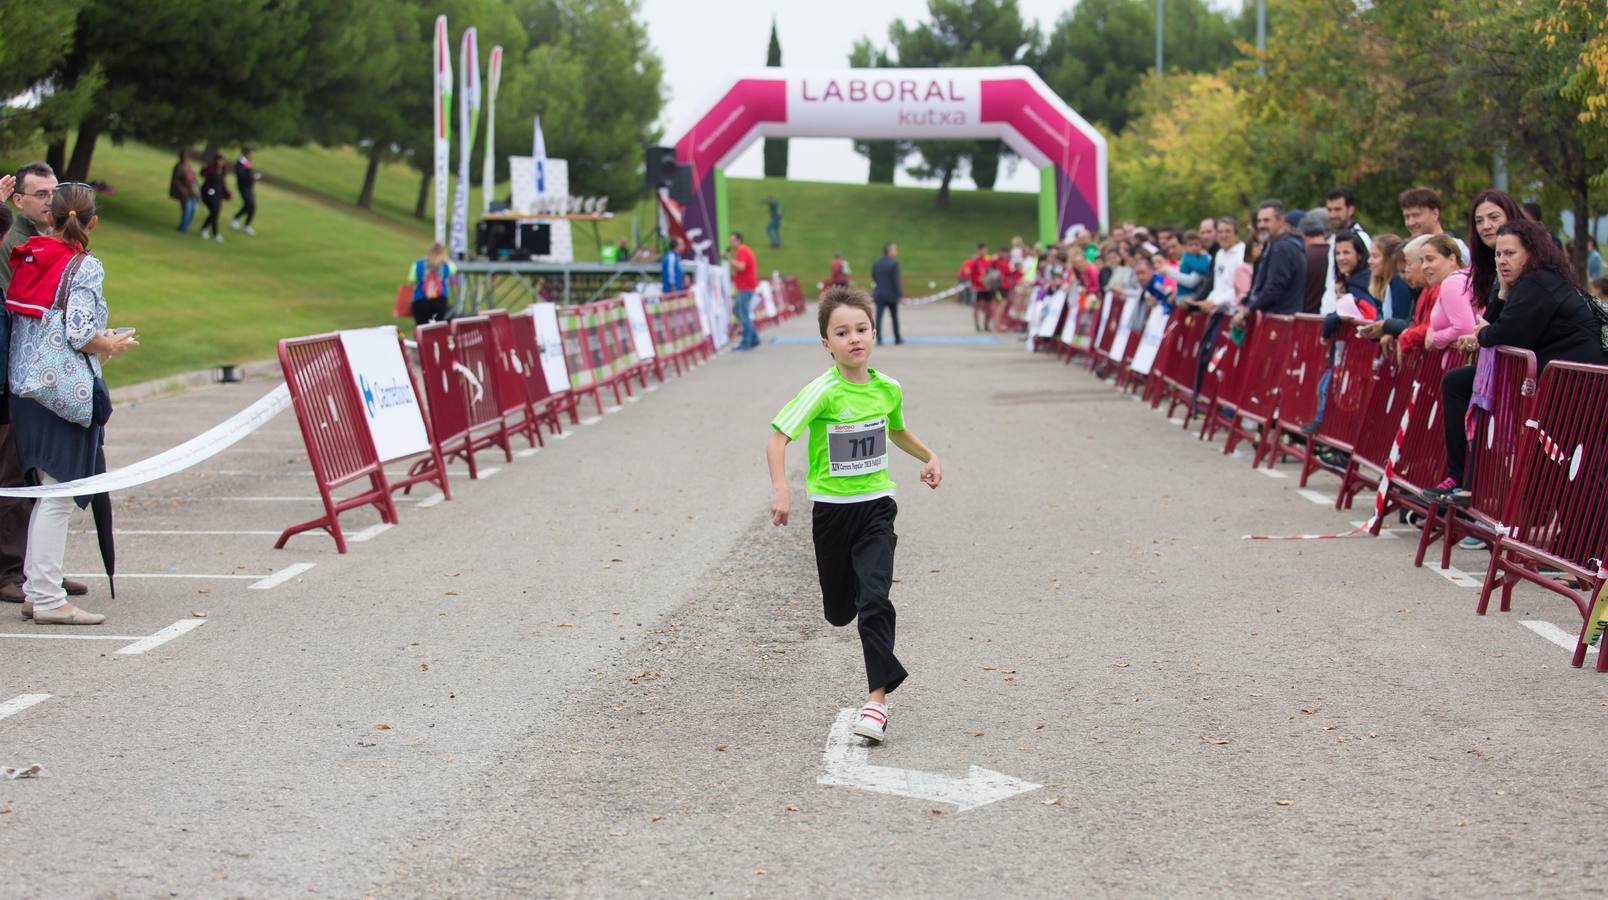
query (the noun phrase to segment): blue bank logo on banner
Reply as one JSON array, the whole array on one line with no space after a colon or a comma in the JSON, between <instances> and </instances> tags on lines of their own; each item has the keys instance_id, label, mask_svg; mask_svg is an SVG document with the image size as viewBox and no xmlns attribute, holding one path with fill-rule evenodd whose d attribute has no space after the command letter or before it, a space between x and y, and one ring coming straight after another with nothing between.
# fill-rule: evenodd
<instances>
[{"instance_id":1,"label":"blue bank logo on banner","mask_svg":"<svg viewBox=\"0 0 1608 900\"><path fill-rule=\"evenodd\" d=\"M378 410L414 406L415 400L411 386L393 379L390 385L380 385L376 382L372 382L363 374L359 372L358 377L361 395L368 417L374 419Z\"/></svg>"}]
</instances>

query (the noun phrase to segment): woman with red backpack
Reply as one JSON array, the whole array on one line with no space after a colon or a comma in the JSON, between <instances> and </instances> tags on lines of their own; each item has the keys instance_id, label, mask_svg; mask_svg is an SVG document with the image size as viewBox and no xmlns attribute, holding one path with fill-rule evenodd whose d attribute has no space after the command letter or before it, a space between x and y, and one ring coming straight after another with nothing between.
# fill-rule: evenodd
<instances>
[{"instance_id":1,"label":"woman with red backpack","mask_svg":"<svg viewBox=\"0 0 1608 900\"><path fill-rule=\"evenodd\" d=\"M104 269L99 259L88 254L89 234L97 224L94 192L87 184L63 183L54 190L50 208L53 235L32 237L11 251L12 279L4 304L10 316L11 338L7 370L10 414L20 467L30 483L47 485L74 481L105 472L103 429L112 409L100 368L106 360L137 346L132 329L107 330L108 310L103 291ZM68 603L62 573L72 506L88 506L91 496L38 498L29 517L22 616L40 624L97 625L106 618Z\"/></svg>"},{"instance_id":2,"label":"woman with red backpack","mask_svg":"<svg viewBox=\"0 0 1608 900\"><path fill-rule=\"evenodd\" d=\"M411 269L409 281L413 286L413 298L411 310L417 326L434 321L445 321L448 317L448 285L454 270L445 247L439 242L432 244L425 256L415 260Z\"/></svg>"}]
</instances>

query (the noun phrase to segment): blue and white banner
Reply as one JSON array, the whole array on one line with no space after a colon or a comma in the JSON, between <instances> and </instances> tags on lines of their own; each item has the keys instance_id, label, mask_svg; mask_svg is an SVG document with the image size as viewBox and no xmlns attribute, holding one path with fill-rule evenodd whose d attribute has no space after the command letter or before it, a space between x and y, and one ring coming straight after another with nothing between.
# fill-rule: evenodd
<instances>
[{"instance_id":1,"label":"blue and white banner","mask_svg":"<svg viewBox=\"0 0 1608 900\"><path fill-rule=\"evenodd\" d=\"M366 329L341 331L339 335L349 363L349 369L363 406L378 456L384 462L428 451L430 446L420 404L401 351L396 326L388 325Z\"/></svg>"}]
</instances>

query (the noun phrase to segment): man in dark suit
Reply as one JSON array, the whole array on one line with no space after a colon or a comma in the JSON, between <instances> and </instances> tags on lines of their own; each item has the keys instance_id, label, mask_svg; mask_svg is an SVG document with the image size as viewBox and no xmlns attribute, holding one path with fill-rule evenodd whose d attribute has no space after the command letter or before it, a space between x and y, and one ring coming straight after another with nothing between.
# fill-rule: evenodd
<instances>
[{"instance_id":1,"label":"man in dark suit","mask_svg":"<svg viewBox=\"0 0 1608 900\"><path fill-rule=\"evenodd\" d=\"M898 308L902 295L902 281L895 242L885 245L883 254L872 266L873 296L876 312L876 322L877 344L883 343L883 315L885 310L891 313L896 344L903 344L899 321Z\"/></svg>"}]
</instances>

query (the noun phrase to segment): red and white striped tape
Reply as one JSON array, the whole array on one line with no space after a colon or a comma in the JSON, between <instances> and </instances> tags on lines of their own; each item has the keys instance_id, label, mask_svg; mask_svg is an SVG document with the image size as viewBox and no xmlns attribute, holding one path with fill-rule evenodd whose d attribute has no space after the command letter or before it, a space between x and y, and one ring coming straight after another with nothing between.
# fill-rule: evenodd
<instances>
[{"instance_id":1,"label":"red and white striped tape","mask_svg":"<svg viewBox=\"0 0 1608 900\"><path fill-rule=\"evenodd\" d=\"M1562 464L1567 460L1568 456L1539 425L1538 420L1530 419L1525 422L1526 427L1535 431L1543 452L1547 458L1556 464Z\"/></svg>"}]
</instances>

